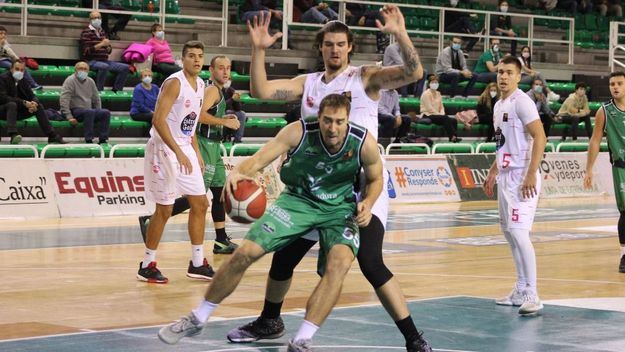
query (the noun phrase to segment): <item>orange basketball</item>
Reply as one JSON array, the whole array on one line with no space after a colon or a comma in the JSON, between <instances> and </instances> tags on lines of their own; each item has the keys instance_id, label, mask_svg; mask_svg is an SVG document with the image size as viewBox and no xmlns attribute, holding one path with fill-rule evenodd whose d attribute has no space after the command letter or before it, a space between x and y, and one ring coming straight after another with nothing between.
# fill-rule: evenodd
<instances>
[{"instance_id":1,"label":"orange basketball","mask_svg":"<svg viewBox=\"0 0 625 352\"><path fill-rule=\"evenodd\" d=\"M240 223L251 223L255 221L263 215L266 207L267 199L266 193L263 188L259 186L251 180L242 180L238 182L236 191L225 196L225 210L229 217L234 221Z\"/></svg>"}]
</instances>

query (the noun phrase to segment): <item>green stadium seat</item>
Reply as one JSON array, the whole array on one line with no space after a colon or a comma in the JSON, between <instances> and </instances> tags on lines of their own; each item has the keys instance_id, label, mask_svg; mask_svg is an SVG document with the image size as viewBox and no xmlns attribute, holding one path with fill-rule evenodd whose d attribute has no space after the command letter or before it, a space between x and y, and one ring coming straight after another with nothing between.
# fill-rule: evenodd
<instances>
[{"instance_id":1,"label":"green stadium seat","mask_svg":"<svg viewBox=\"0 0 625 352\"><path fill-rule=\"evenodd\" d=\"M42 158L100 158L107 154L110 147L106 146L106 147L95 144L75 144L57 145L53 144L45 145L42 144L37 146L39 153Z\"/></svg>"},{"instance_id":2,"label":"green stadium seat","mask_svg":"<svg viewBox=\"0 0 625 352\"><path fill-rule=\"evenodd\" d=\"M435 143L432 150L432 154L461 154L459 153L468 154L474 154L474 148L472 144L466 143Z\"/></svg>"},{"instance_id":3,"label":"green stadium seat","mask_svg":"<svg viewBox=\"0 0 625 352\"><path fill-rule=\"evenodd\" d=\"M38 150L34 147L30 145L0 145L0 158L37 158L39 154L38 155Z\"/></svg>"},{"instance_id":4,"label":"green stadium seat","mask_svg":"<svg viewBox=\"0 0 625 352\"><path fill-rule=\"evenodd\" d=\"M123 157L126 158L130 158L143 157L145 152L145 144L119 144L112 147L109 152L109 158L119 158Z\"/></svg>"}]
</instances>

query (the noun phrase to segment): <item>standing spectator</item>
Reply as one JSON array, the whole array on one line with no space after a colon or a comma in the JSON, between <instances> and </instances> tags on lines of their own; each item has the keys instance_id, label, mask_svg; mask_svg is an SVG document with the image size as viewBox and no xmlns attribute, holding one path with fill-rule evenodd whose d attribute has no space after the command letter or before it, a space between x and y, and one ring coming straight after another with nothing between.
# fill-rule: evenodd
<instances>
[{"instance_id":1,"label":"standing spectator","mask_svg":"<svg viewBox=\"0 0 625 352\"><path fill-rule=\"evenodd\" d=\"M136 86L133 92L130 113L131 118L136 121L142 121L151 123L155 109L156 102L160 91L157 85L152 83L152 71L148 68L146 68L141 71L141 83Z\"/></svg>"},{"instance_id":2,"label":"standing spectator","mask_svg":"<svg viewBox=\"0 0 625 352\"><path fill-rule=\"evenodd\" d=\"M539 79L535 79L530 90L525 93L535 102L543 127L546 137L550 136L549 135L550 129L554 121L555 114L549 106L549 102L544 93L544 83Z\"/></svg>"},{"instance_id":3,"label":"standing spectator","mask_svg":"<svg viewBox=\"0 0 625 352\"><path fill-rule=\"evenodd\" d=\"M376 21L384 22L378 10L373 10L368 7L370 6L366 4L346 3L346 21L348 26L372 27L376 27ZM376 31L376 45L378 54L383 54L390 41L389 35L385 34L380 31Z\"/></svg>"},{"instance_id":4,"label":"standing spectator","mask_svg":"<svg viewBox=\"0 0 625 352\"><path fill-rule=\"evenodd\" d=\"M13 61L20 60L18 56L12 49L9 44L7 40L7 29L3 26L0 25L0 67L7 69L10 69ZM24 79L30 86L33 90L37 90L42 89L42 86L37 83L27 69L24 73Z\"/></svg>"},{"instance_id":5,"label":"standing spectator","mask_svg":"<svg viewBox=\"0 0 625 352\"><path fill-rule=\"evenodd\" d=\"M589 138L592 136L592 127L590 117L590 110L588 100L586 94L586 84L582 82L576 84L575 88L575 92L570 94L568 98L564 102L560 108L558 116L563 122L571 125L571 133L573 141L577 140L577 135L578 125L580 121L584 121L586 132ZM562 141L566 140L566 130L565 130L562 137Z\"/></svg>"},{"instance_id":6,"label":"standing spectator","mask_svg":"<svg viewBox=\"0 0 625 352\"><path fill-rule=\"evenodd\" d=\"M103 13L101 18L102 20L102 27L105 32L110 40L120 40L120 39L117 33L124 30L131 17L131 16L126 14L112 13ZM116 10L127 11L127 9L123 7L118 5L114 5L112 0L99 0L99 8L107 10ZM88 8L92 8L93 4L92 0L83 0L83 7ZM109 27L109 18L111 17L115 19L115 23L113 27Z\"/></svg>"},{"instance_id":7,"label":"standing spectator","mask_svg":"<svg viewBox=\"0 0 625 352\"><path fill-rule=\"evenodd\" d=\"M390 45L385 49L383 59L383 66L390 66L399 65L403 66L404 64L399 44L397 42ZM407 85L399 88L398 91L400 95L404 97L412 94L416 97L420 97L424 89L426 78L428 76L428 72L424 68L424 73L422 78L416 82Z\"/></svg>"},{"instance_id":8,"label":"standing spectator","mask_svg":"<svg viewBox=\"0 0 625 352\"><path fill-rule=\"evenodd\" d=\"M165 33L161 25L157 23L154 23L151 28L152 37L146 43L146 45L150 45L153 49L153 57L152 68L155 72L159 72L164 76L163 80L170 76L172 74L181 70L181 67L175 64L174 56L169 44L165 39Z\"/></svg>"},{"instance_id":9,"label":"standing spectator","mask_svg":"<svg viewBox=\"0 0 625 352\"><path fill-rule=\"evenodd\" d=\"M463 139L457 137L457 123L456 119L448 116L445 113L444 107L442 103L442 96L438 89L439 84L438 77L434 75L430 75L428 78L428 84L429 88L422 95L420 99L420 111L422 115L422 118L427 118L434 124L443 126L449 138L449 142L459 142Z\"/></svg>"},{"instance_id":10,"label":"standing spectator","mask_svg":"<svg viewBox=\"0 0 625 352\"><path fill-rule=\"evenodd\" d=\"M321 2L317 0L295 0L293 4L294 4L294 10L300 11L300 18L302 22L309 23L315 23L324 24L329 21L338 19L338 15L327 3ZM295 12L294 15L295 18Z\"/></svg>"},{"instance_id":11,"label":"standing spectator","mask_svg":"<svg viewBox=\"0 0 625 352\"><path fill-rule=\"evenodd\" d=\"M236 116L238 120L240 125L237 130L233 130L226 128L229 134L233 134L234 139L233 140L234 143L241 143L245 128L245 124L247 120L246 112L241 109L240 94L231 86L231 82L229 79L224 85L223 94L226 101L226 114L231 114Z\"/></svg>"},{"instance_id":12,"label":"standing spectator","mask_svg":"<svg viewBox=\"0 0 625 352\"><path fill-rule=\"evenodd\" d=\"M483 53L479 58L474 69L472 78L466 88L466 93L470 90L476 82L480 82L487 83L496 82L497 76L497 66L502 57L499 46L500 40L492 37L491 42L490 50Z\"/></svg>"},{"instance_id":13,"label":"standing spectator","mask_svg":"<svg viewBox=\"0 0 625 352\"><path fill-rule=\"evenodd\" d=\"M511 17L506 15L495 15L494 21L491 17L491 25L490 32L492 35L503 36L516 37L517 35L512 28ZM509 6L507 0L500 0L499 5L499 12L507 13ZM511 40L511 50L510 54L513 56L516 56L517 44L517 40Z\"/></svg>"},{"instance_id":14,"label":"standing spectator","mask_svg":"<svg viewBox=\"0 0 625 352\"><path fill-rule=\"evenodd\" d=\"M609 14L616 17L622 17L622 9L621 0L596 0L596 6L598 11L601 16L605 16Z\"/></svg>"},{"instance_id":15,"label":"standing spectator","mask_svg":"<svg viewBox=\"0 0 625 352\"><path fill-rule=\"evenodd\" d=\"M62 144L66 143L60 135L55 132L45 112L44 106L35 96L28 83L24 79L25 66L22 61L18 60L12 63L10 70L0 75L0 116L5 118L7 122L7 130L11 144L19 144L23 138L18 133L16 124L17 120L23 120L35 114L38 123L42 131L48 138L48 143L58 143Z\"/></svg>"},{"instance_id":16,"label":"standing spectator","mask_svg":"<svg viewBox=\"0 0 625 352\"><path fill-rule=\"evenodd\" d=\"M128 65L120 62L109 61L109 56L112 50L110 42L102 28L102 19L101 14L97 11L90 12L90 25L82 31L80 39L80 47L82 59L88 63L91 69L97 72L96 77L96 86L99 92L103 90L106 77L109 71L115 72L116 76L112 91L122 91L127 77L129 73L129 69Z\"/></svg>"},{"instance_id":17,"label":"standing spectator","mask_svg":"<svg viewBox=\"0 0 625 352\"><path fill-rule=\"evenodd\" d=\"M455 11L445 10L444 26L445 32L457 33L478 34L474 22L477 18L477 14L470 14L466 12ZM466 47L462 50L466 53L471 52L479 38L477 37L468 37ZM459 0L450 0L450 5L453 9L459 4ZM463 3L470 4L469 0L462 0Z\"/></svg>"},{"instance_id":18,"label":"standing spectator","mask_svg":"<svg viewBox=\"0 0 625 352\"><path fill-rule=\"evenodd\" d=\"M382 126L379 131L379 137L388 138L396 137L392 143L399 143L401 138L406 136L410 129L411 120L409 116L401 115L399 101L399 95L396 90L392 89L388 90L386 89L380 91L380 98L378 104L378 121Z\"/></svg>"},{"instance_id":19,"label":"standing spectator","mask_svg":"<svg viewBox=\"0 0 625 352\"><path fill-rule=\"evenodd\" d=\"M522 77L520 83L527 84L533 84L534 81L538 79L543 83L543 89L547 94L547 99L550 101L557 101L560 99L560 95L557 94L547 87L547 82L544 76L541 72L537 71L532 68L532 61L531 52L529 46L523 46L521 50L521 57L518 58L521 63L522 67Z\"/></svg>"},{"instance_id":20,"label":"standing spectator","mask_svg":"<svg viewBox=\"0 0 625 352\"><path fill-rule=\"evenodd\" d=\"M451 90L449 94L452 98L457 94L458 86L458 82L462 80L470 80L474 74L467 68L466 60L461 49L462 39L458 37L454 36L451 41L451 45L443 49L436 61L435 72L443 83L449 83L451 86ZM469 91L465 88L463 95L466 97Z\"/></svg>"},{"instance_id":21,"label":"standing spectator","mask_svg":"<svg viewBox=\"0 0 625 352\"><path fill-rule=\"evenodd\" d=\"M488 127L486 142L492 142L494 135L493 109L498 99L499 101L500 93L497 84L493 82L488 84L478 99L476 109L478 117L479 124L487 125Z\"/></svg>"},{"instance_id":22,"label":"standing spectator","mask_svg":"<svg viewBox=\"0 0 625 352\"><path fill-rule=\"evenodd\" d=\"M85 61L81 61L75 64L75 73L67 77L63 84L60 99L60 105L61 111L72 125L76 125L79 121L83 123L85 139L86 143L93 143L94 133L94 125L95 121L99 121L99 144L104 144L108 143L108 139L110 124L110 111L106 109L102 109L100 96L95 83L88 75L89 70L89 66Z\"/></svg>"}]
</instances>

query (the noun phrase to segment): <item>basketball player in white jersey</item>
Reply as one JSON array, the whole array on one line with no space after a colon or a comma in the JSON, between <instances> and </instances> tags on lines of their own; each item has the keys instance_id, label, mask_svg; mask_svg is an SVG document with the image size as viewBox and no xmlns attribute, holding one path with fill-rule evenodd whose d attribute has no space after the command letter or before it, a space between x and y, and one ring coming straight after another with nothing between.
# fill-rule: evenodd
<instances>
[{"instance_id":1,"label":"basketball player in white jersey","mask_svg":"<svg viewBox=\"0 0 625 352\"><path fill-rule=\"evenodd\" d=\"M377 141L378 129L377 114L380 89L394 89L416 81L423 76L423 70L417 53L406 31L403 15L395 5L385 5L380 11L385 24L377 22L378 29L387 34L393 34L400 46L403 57L404 65L399 66L381 67L370 65L355 67L350 65L350 57L354 50L353 34L345 24L339 21L328 22L316 35L315 45L323 59L326 71L298 76L294 78L268 81L265 69L265 52L280 36L280 32L272 36L268 34L269 16L261 16L248 24L252 45L251 82L250 87L252 95L258 98L290 101L301 100L303 118L317 116L320 103L325 96L335 93L348 95L351 99L350 121L364 127ZM360 229L362 239L358 259L361 270L374 289L383 305L405 337L407 351L431 351L431 347L421 336L415 326L398 283L384 263L382 256L382 245L388 212L388 193L386 189L388 174L384 171L384 189L372 208L373 217L369 225ZM298 239L287 247L275 253L269 275L263 311L257 320L229 332L228 339L233 342L252 342L260 339L275 338L284 335L284 325L280 316L281 305L290 286L293 270L307 252L316 243L316 238L308 236L307 239ZM294 340L311 340L318 327L305 320Z\"/></svg>"},{"instance_id":2,"label":"basketball player in white jersey","mask_svg":"<svg viewBox=\"0 0 625 352\"><path fill-rule=\"evenodd\" d=\"M506 57L498 65L497 81L502 97L494 106L494 122L496 145L496 159L489 171L484 184L485 193L490 197L494 195L494 184L498 184L497 194L499 207L500 225L506 239L510 245L516 269L517 281L509 295L496 300L497 305L520 306L518 313L522 315L534 315L544 308L537 294L536 273L536 259L534 249L529 234L532 226L540 192L541 180L538 169L544 153L546 138L538 112L534 103L518 86L521 76L521 65L515 57Z\"/></svg>"},{"instance_id":3,"label":"basketball player in white jersey","mask_svg":"<svg viewBox=\"0 0 625 352\"><path fill-rule=\"evenodd\" d=\"M191 207L188 226L192 247L192 257L186 276L199 279L210 280L212 276L212 270L203 255L203 248L205 224L205 216L208 206L202 174L204 166L195 137L195 131L201 114L205 89L204 81L198 76L204 63L204 45L198 41L190 41L184 44L182 53L183 69L167 78L163 84L156 105L150 137L146 147L144 163L145 187L146 197L156 203L156 209L151 218L146 237L144 258L139 267L137 279L151 283L167 283L168 279L164 277L156 266L156 251L166 224L171 214L175 199L182 195L186 195Z\"/></svg>"}]
</instances>

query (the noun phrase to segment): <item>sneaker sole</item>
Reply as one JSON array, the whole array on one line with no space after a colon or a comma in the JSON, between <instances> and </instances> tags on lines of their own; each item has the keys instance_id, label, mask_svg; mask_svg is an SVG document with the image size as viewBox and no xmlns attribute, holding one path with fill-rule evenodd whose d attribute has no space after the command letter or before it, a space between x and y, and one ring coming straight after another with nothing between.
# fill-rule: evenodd
<instances>
[{"instance_id":1,"label":"sneaker sole","mask_svg":"<svg viewBox=\"0 0 625 352\"><path fill-rule=\"evenodd\" d=\"M532 316L536 316L541 314L544 307L542 307L536 311L532 312L523 312L519 311L518 314L521 316L525 317Z\"/></svg>"},{"instance_id":2,"label":"sneaker sole","mask_svg":"<svg viewBox=\"0 0 625 352\"><path fill-rule=\"evenodd\" d=\"M213 249L213 253L216 254L231 254L235 251L234 249L222 250L217 250Z\"/></svg>"},{"instance_id":3,"label":"sneaker sole","mask_svg":"<svg viewBox=\"0 0 625 352\"><path fill-rule=\"evenodd\" d=\"M157 335L159 339L160 340L165 343L171 345L177 344L182 338L187 337L192 337L198 335L203 331L201 329L200 331L182 336L174 341L168 340L161 335L160 330L159 333Z\"/></svg>"},{"instance_id":4,"label":"sneaker sole","mask_svg":"<svg viewBox=\"0 0 625 352\"><path fill-rule=\"evenodd\" d=\"M146 278L138 274L137 273L136 277L138 281L140 281L149 283L164 284L168 283L168 279L163 280L159 280L148 278Z\"/></svg>"},{"instance_id":5,"label":"sneaker sole","mask_svg":"<svg viewBox=\"0 0 625 352\"><path fill-rule=\"evenodd\" d=\"M237 338L232 338L228 335L227 338L230 342L237 343L251 343L259 340L266 339L276 339L281 337L285 334L286 330L284 330L280 332L275 334L262 336L262 337Z\"/></svg>"},{"instance_id":6,"label":"sneaker sole","mask_svg":"<svg viewBox=\"0 0 625 352\"><path fill-rule=\"evenodd\" d=\"M202 275L196 274L187 273L186 276L190 278L199 280L208 281L212 281L213 278L211 277L207 277Z\"/></svg>"}]
</instances>

